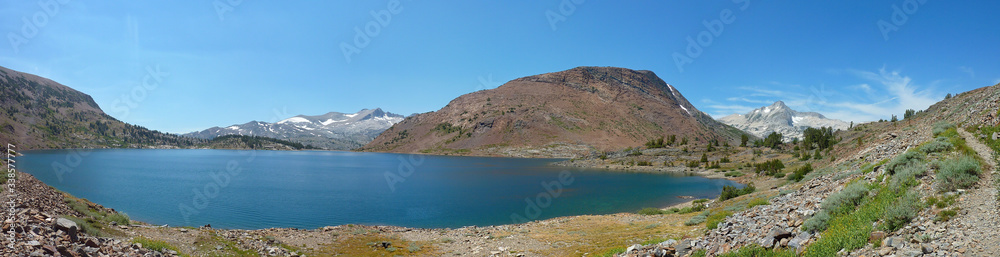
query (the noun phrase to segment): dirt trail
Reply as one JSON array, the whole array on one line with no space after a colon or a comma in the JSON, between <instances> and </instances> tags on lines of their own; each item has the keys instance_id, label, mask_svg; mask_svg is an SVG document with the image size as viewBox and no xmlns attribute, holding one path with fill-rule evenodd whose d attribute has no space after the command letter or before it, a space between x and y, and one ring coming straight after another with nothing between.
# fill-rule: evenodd
<instances>
[{"instance_id":1,"label":"dirt trail","mask_svg":"<svg viewBox=\"0 0 1000 257\"><path fill-rule=\"evenodd\" d=\"M976 151L989 165L983 171L983 176L977 187L969 190L963 197L959 204L965 214L956 217L956 224L962 229L950 229L963 234L969 238L968 242L969 256L1000 256L1000 230L997 226L1000 222L1000 209L997 202L997 190L992 177L997 176L996 161L994 157L993 150L983 144L973 135L959 128L959 132L966 140L968 145Z\"/></svg>"}]
</instances>

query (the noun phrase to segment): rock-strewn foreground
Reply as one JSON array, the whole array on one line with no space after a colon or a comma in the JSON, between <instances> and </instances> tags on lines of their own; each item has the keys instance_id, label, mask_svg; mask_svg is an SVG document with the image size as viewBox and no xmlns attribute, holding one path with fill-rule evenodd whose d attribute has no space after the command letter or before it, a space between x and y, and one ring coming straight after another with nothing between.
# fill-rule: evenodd
<instances>
[{"instance_id":1,"label":"rock-strewn foreground","mask_svg":"<svg viewBox=\"0 0 1000 257\"><path fill-rule=\"evenodd\" d=\"M928 153L926 158L934 158L923 171L916 173L916 184L910 190L919 196L919 209L915 216L897 230L889 232L879 230L882 221L872 225L874 231L864 235L868 242L855 250L837 252L841 256L1000 256L1000 195L997 190L997 154L981 141L1000 138L1000 133L973 134L966 130L976 130L980 125L991 126L1000 125L997 115L1000 99L999 85L974 90L936 104L911 120L867 124L853 131L838 134L844 140L835 148L833 157L844 156L829 165L827 173L804 182L773 189L780 192L781 196L772 198L767 205L758 206L731 215L718 224L718 228L709 230L699 237L665 241L655 244L633 245L615 256L690 256L695 253L706 256L717 256L750 246L801 254L828 233L811 233L806 231L803 222L818 212L824 199L854 181L889 185L893 176L886 163L908 151L915 151L933 139L932 131L935 123L944 122L959 124L956 132L982 161L979 181L967 189L941 190L939 186L943 182L937 177L941 171L940 160L962 155L956 152ZM954 198L954 203L942 206L926 203L932 198L939 199ZM955 210L955 216L949 219L941 219L943 212ZM876 164L869 169L861 168L866 164Z\"/></svg>"}]
</instances>

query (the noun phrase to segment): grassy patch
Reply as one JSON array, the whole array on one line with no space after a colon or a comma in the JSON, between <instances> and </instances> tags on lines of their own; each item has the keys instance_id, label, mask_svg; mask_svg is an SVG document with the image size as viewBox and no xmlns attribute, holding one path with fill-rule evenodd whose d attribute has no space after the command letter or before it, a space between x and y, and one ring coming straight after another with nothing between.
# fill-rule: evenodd
<instances>
[{"instance_id":1,"label":"grassy patch","mask_svg":"<svg viewBox=\"0 0 1000 257\"><path fill-rule=\"evenodd\" d=\"M618 247L610 249L609 249L602 253L596 256L603 257L612 257L616 255L616 254L623 253L626 251L626 248L622 247Z\"/></svg>"},{"instance_id":2,"label":"grassy patch","mask_svg":"<svg viewBox=\"0 0 1000 257\"><path fill-rule=\"evenodd\" d=\"M368 234L355 235L339 238L315 251L306 255L311 256L435 256L439 255L436 248L432 244L425 242L408 241L395 236L391 237L374 233L366 233ZM383 248L379 246L383 242L387 242L390 247Z\"/></svg>"},{"instance_id":3,"label":"grassy patch","mask_svg":"<svg viewBox=\"0 0 1000 257\"><path fill-rule=\"evenodd\" d=\"M903 199L909 199L903 195L908 194L903 190L894 190L885 185L877 185L871 190L877 193L872 198L862 198L860 206L854 211L840 214L830 215L826 230L822 232L822 237L807 248L803 256L836 256L838 251L842 249L852 250L860 248L867 244L869 235L874 229L872 224L886 217L894 206L902 204ZM919 205L919 201L915 199L910 200Z\"/></svg>"},{"instance_id":4,"label":"grassy patch","mask_svg":"<svg viewBox=\"0 0 1000 257\"><path fill-rule=\"evenodd\" d=\"M939 221L945 222L950 220L950 219L958 214L957 210L951 209L949 210L943 210L938 213L935 219Z\"/></svg>"},{"instance_id":5,"label":"grassy patch","mask_svg":"<svg viewBox=\"0 0 1000 257\"><path fill-rule=\"evenodd\" d=\"M142 247L151 250L162 253L166 250L171 250L175 251L179 253L181 252L177 247L173 246L168 243L164 241L152 239L140 236L132 239L132 242L142 244ZM183 254L179 255L187 256Z\"/></svg>"},{"instance_id":6,"label":"grassy patch","mask_svg":"<svg viewBox=\"0 0 1000 257\"><path fill-rule=\"evenodd\" d=\"M732 215L732 213L727 211L723 211L721 212L715 213L707 217L706 222L706 227L709 229L715 229L717 228L719 223L723 221L728 216Z\"/></svg>"},{"instance_id":7,"label":"grassy patch","mask_svg":"<svg viewBox=\"0 0 1000 257\"><path fill-rule=\"evenodd\" d=\"M769 205L769 203L768 199L764 198L755 198L748 203L747 204L747 209L752 208L756 206L765 205Z\"/></svg>"},{"instance_id":8,"label":"grassy patch","mask_svg":"<svg viewBox=\"0 0 1000 257\"><path fill-rule=\"evenodd\" d=\"M197 249L197 252L211 256L225 256L252 257L260 256L255 251L239 248L236 243L214 234L210 235L205 235L204 234L196 238L194 243Z\"/></svg>"},{"instance_id":9,"label":"grassy patch","mask_svg":"<svg viewBox=\"0 0 1000 257\"><path fill-rule=\"evenodd\" d=\"M104 225L98 222L92 218L82 219L77 217L69 216L61 216L76 223L80 227L80 231L87 234L97 237L108 237L110 233L104 231L108 230ZM120 233L115 234L121 234Z\"/></svg>"},{"instance_id":10,"label":"grassy patch","mask_svg":"<svg viewBox=\"0 0 1000 257\"><path fill-rule=\"evenodd\" d=\"M64 202L72 209L82 214L86 218L93 218L94 220L108 224L114 223L120 225L130 225L130 219L126 214L119 212L106 212L98 210L92 203L88 203L85 199L80 199L64 193Z\"/></svg>"},{"instance_id":11,"label":"grassy patch","mask_svg":"<svg viewBox=\"0 0 1000 257\"><path fill-rule=\"evenodd\" d=\"M741 177L745 175L744 173L737 171L729 171L731 172L726 172L724 175L728 177Z\"/></svg>"},{"instance_id":12,"label":"grassy patch","mask_svg":"<svg viewBox=\"0 0 1000 257\"><path fill-rule=\"evenodd\" d=\"M795 250L785 249L772 249L764 248L758 245L749 245L732 252L719 255L721 257L786 257L784 256L791 257L797 256Z\"/></svg>"}]
</instances>

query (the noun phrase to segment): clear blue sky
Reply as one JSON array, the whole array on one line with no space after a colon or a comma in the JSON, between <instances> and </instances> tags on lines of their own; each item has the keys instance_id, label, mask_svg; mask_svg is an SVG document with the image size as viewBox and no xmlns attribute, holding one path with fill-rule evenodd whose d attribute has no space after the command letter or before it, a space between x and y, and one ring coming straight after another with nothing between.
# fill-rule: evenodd
<instances>
[{"instance_id":1,"label":"clear blue sky","mask_svg":"<svg viewBox=\"0 0 1000 257\"><path fill-rule=\"evenodd\" d=\"M403 115L437 110L457 96L501 84L514 78L584 66L613 66L653 71L681 91L696 107L716 117L745 112L781 99L799 111L818 111L831 117L859 122L899 115L907 108L922 109L950 94L1000 83L1000 20L996 17L999 1L768 1L582 1L423 1L401 0L385 26L370 14L385 11L391 1L238 1L200 1L75 1L44 8L35 1L7 1L0 8L0 66L45 76L91 95L106 112L124 121L168 132L179 133L257 120L274 121L299 114L316 115L331 111L348 112L377 107ZM347 61L340 44L355 44L355 27L365 30L368 23L375 36ZM687 56L688 37L697 40L700 34L705 47L679 70L674 55ZM718 19L726 13L721 31L703 26ZM147 67L167 74L147 79ZM879 20L892 25L886 37L879 27ZM562 15L555 24L551 25L547 13ZM25 29L26 19L38 30Z\"/></svg>"}]
</instances>

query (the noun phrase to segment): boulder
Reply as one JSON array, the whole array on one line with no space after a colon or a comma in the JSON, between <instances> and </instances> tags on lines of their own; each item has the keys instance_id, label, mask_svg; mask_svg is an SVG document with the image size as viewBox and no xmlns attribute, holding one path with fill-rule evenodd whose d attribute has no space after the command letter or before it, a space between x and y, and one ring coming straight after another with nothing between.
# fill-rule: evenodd
<instances>
[{"instance_id":1,"label":"boulder","mask_svg":"<svg viewBox=\"0 0 1000 257\"><path fill-rule=\"evenodd\" d=\"M797 235L789 241L788 246L797 249L804 248L805 244L811 239L812 235L808 232L802 232Z\"/></svg>"},{"instance_id":2,"label":"boulder","mask_svg":"<svg viewBox=\"0 0 1000 257\"><path fill-rule=\"evenodd\" d=\"M79 226L74 222L68 219L63 218L59 218L55 220L54 228L57 230L64 231L70 238L73 242L77 242L79 239L77 233L79 230Z\"/></svg>"},{"instance_id":3,"label":"boulder","mask_svg":"<svg viewBox=\"0 0 1000 257\"><path fill-rule=\"evenodd\" d=\"M892 247L898 249L902 247L904 243L904 239L900 237L889 237L884 240L882 244L883 246L887 246Z\"/></svg>"},{"instance_id":4,"label":"boulder","mask_svg":"<svg viewBox=\"0 0 1000 257\"><path fill-rule=\"evenodd\" d=\"M869 242L873 243L876 242L880 242L884 239L885 239L887 235L885 232L881 231L874 231L870 234L869 241Z\"/></svg>"},{"instance_id":5,"label":"boulder","mask_svg":"<svg viewBox=\"0 0 1000 257\"><path fill-rule=\"evenodd\" d=\"M636 252L640 249L642 249L642 245L636 244L634 244L626 249L626 253L633 253L633 251L637 251Z\"/></svg>"},{"instance_id":6,"label":"boulder","mask_svg":"<svg viewBox=\"0 0 1000 257\"><path fill-rule=\"evenodd\" d=\"M776 240L780 240L782 239L791 237L792 235L791 233L779 227L773 227L769 233L768 236L773 238Z\"/></svg>"},{"instance_id":7,"label":"boulder","mask_svg":"<svg viewBox=\"0 0 1000 257\"><path fill-rule=\"evenodd\" d=\"M675 247L677 255L678 256L685 256L689 253L691 252L692 248L691 244L693 240L689 239L684 239L676 246Z\"/></svg>"},{"instance_id":8,"label":"boulder","mask_svg":"<svg viewBox=\"0 0 1000 257\"><path fill-rule=\"evenodd\" d=\"M673 247L677 244L677 240L673 239L670 239L663 242L659 243L660 246L665 247Z\"/></svg>"}]
</instances>

